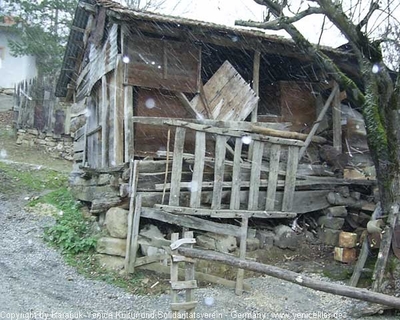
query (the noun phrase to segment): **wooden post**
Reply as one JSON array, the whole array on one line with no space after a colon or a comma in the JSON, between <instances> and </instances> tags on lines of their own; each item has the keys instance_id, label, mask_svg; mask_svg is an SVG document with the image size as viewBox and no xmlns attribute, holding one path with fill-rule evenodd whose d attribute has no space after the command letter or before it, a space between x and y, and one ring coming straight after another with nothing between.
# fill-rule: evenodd
<instances>
[{"instance_id":1,"label":"wooden post","mask_svg":"<svg viewBox=\"0 0 400 320\"><path fill-rule=\"evenodd\" d=\"M239 258L243 260L247 259L246 258L247 235L248 225L248 217L243 215L241 223L240 240L240 249ZM243 291L244 271L244 269L238 269L235 292L238 295L242 295Z\"/></svg>"},{"instance_id":2,"label":"wooden post","mask_svg":"<svg viewBox=\"0 0 400 320\"><path fill-rule=\"evenodd\" d=\"M341 103L340 94L339 90L338 90L334 97L332 105L332 117L333 139L333 147L342 154L342 138L341 117Z\"/></svg>"},{"instance_id":3,"label":"wooden post","mask_svg":"<svg viewBox=\"0 0 400 320\"><path fill-rule=\"evenodd\" d=\"M123 66L120 55L118 55L117 60L116 67L114 71L113 84L114 96L113 94L114 102L114 147L114 162L116 162L111 165L115 166L123 163L124 159L124 133L123 129L124 117L124 109L123 105L124 97L123 83L124 79Z\"/></svg>"},{"instance_id":4,"label":"wooden post","mask_svg":"<svg viewBox=\"0 0 400 320\"><path fill-rule=\"evenodd\" d=\"M254 52L253 67L253 90L258 97L259 95L259 85L260 65L260 50L259 52L258 50ZM257 103L251 115L251 122L257 122L258 104L259 103Z\"/></svg>"},{"instance_id":5,"label":"wooden post","mask_svg":"<svg viewBox=\"0 0 400 320\"><path fill-rule=\"evenodd\" d=\"M107 91L108 91L107 85L107 78L105 75L102 77L101 88L101 107L102 113L101 111L102 120L101 118L102 138L102 145L101 162L103 167L106 167L110 164L108 163L109 157L109 122L108 124L109 116L109 103Z\"/></svg>"},{"instance_id":6,"label":"wooden post","mask_svg":"<svg viewBox=\"0 0 400 320\"><path fill-rule=\"evenodd\" d=\"M124 141L125 139L124 148L124 162L129 162L132 157L133 159L134 153L134 125L132 120L133 114L133 88L130 86L125 86L124 89Z\"/></svg>"}]
</instances>

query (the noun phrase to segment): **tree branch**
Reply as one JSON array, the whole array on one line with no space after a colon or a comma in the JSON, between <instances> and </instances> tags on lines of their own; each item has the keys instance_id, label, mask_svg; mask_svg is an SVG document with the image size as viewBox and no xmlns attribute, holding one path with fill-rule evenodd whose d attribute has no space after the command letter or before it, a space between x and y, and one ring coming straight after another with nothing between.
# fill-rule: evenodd
<instances>
[{"instance_id":1,"label":"tree branch","mask_svg":"<svg viewBox=\"0 0 400 320\"><path fill-rule=\"evenodd\" d=\"M280 30L284 28L283 24L288 24L296 22L309 15L314 14L321 14L324 12L320 8L314 7L309 7L309 8L299 13L292 17L281 16L274 20L265 22L247 21L239 20L235 21L236 25L259 28L263 29L274 30Z\"/></svg>"},{"instance_id":2,"label":"tree branch","mask_svg":"<svg viewBox=\"0 0 400 320\"><path fill-rule=\"evenodd\" d=\"M368 23L368 22L370 18L374 12L374 11L379 9L380 8L378 3L376 2L372 2L370 6L370 8L367 14L366 15L357 26L357 27L359 30Z\"/></svg>"}]
</instances>

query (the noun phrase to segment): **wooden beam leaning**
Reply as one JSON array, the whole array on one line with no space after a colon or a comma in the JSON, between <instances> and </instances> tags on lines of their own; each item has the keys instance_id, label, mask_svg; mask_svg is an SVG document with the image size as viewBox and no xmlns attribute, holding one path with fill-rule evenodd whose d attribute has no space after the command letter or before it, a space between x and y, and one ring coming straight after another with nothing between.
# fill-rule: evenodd
<instances>
[{"instance_id":1,"label":"wooden beam leaning","mask_svg":"<svg viewBox=\"0 0 400 320\"><path fill-rule=\"evenodd\" d=\"M309 134L306 140L300 150L299 157L299 161L303 157L305 152L312 140L312 138L315 134L318 128L320 123L324 117L335 96L338 92L339 91L339 87L337 83L335 83L334 87L331 93L322 109Z\"/></svg>"},{"instance_id":2,"label":"wooden beam leaning","mask_svg":"<svg viewBox=\"0 0 400 320\"><path fill-rule=\"evenodd\" d=\"M340 94L339 90L338 90L335 95L332 104L332 117L333 139L333 146L338 152L342 153L342 137L341 116L341 103Z\"/></svg>"},{"instance_id":3,"label":"wooden beam leaning","mask_svg":"<svg viewBox=\"0 0 400 320\"><path fill-rule=\"evenodd\" d=\"M133 216L131 237L130 241L131 241L129 249L128 267L127 272L129 273L133 273L134 271L134 266L136 261L136 257L139 245L138 243L139 229L140 220L141 214L141 196L137 195L135 200Z\"/></svg>"},{"instance_id":4,"label":"wooden beam leaning","mask_svg":"<svg viewBox=\"0 0 400 320\"><path fill-rule=\"evenodd\" d=\"M169 205L179 205L180 186L182 170L182 166L184 146L185 139L186 129L181 127L177 127L175 133L175 138L173 159L171 181L171 187L169 201Z\"/></svg>"},{"instance_id":5,"label":"wooden beam leaning","mask_svg":"<svg viewBox=\"0 0 400 320\"><path fill-rule=\"evenodd\" d=\"M258 50L254 52L253 65L253 90L258 97L259 95L259 88L260 68L260 50L259 52ZM251 122L257 122L258 106L258 101L254 109L251 114Z\"/></svg>"},{"instance_id":6,"label":"wooden beam leaning","mask_svg":"<svg viewBox=\"0 0 400 320\"><path fill-rule=\"evenodd\" d=\"M102 117L101 121L102 131L102 143L101 160L103 168L109 165L108 159L109 161L109 127L107 121L109 118L109 109L108 92L108 88L107 77L103 74L101 81L101 103Z\"/></svg>"},{"instance_id":7,"label":"wooden beam leaning","mask_svg":"<svg viewBox=\"0 0 400 320\"><path fill-rule=\"evenodd\" d=\"M306 287L317 290L329 293L348 297L360 300L387 305L400 310L400 298L395 297L367 290L322 281L310 278L299 274L295 272L268 265L263 264L251 261L244 261L238 258L224 254L195 249L186 248L178 248L178 253L187 257L216 261L232 266L264 274L287 281Z\"/></svg>"}]
</instances>

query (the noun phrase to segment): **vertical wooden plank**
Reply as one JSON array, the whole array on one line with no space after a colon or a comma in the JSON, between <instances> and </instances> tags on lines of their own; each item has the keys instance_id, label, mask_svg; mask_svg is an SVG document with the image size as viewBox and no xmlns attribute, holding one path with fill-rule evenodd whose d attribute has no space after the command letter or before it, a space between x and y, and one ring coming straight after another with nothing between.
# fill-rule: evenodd
<instances>
[{"instance_id":1,"label":"vertical wooden plank","mask_svg":"<svg viewBox=\"0 0 400 320\"><path fill-rule=\"evenodd\" d=\"M124 146L124 162L128 162L133 157L134 153L134 126L132 118L133 116L133 88L130 86L125 86L124 89L124 137L125 141Z\"/></svg>"},{"instance_id":2,"label":"vertical wooden plank","mask_svg":"<svg viewBox=\"0 0 400 320\"><path fill-rule=\"evenodd\" d=\"M179 206L180 186L182 170L182 166L184 146L186 129L181 127L177 127L175 133L175 137L173 159L172 168L171 183L169 205Z\"/></svg>"},{"instance_id":3,"label":"vertical wooden plank","mask_svg":"<svg viewBox=\"0 0 400 320\"><path fill-rule=\"evenodd\" d=\"M230 208L231 210L235 210L240 208L240 182L241 184L240 175L241 167L240 169L241 160L242 144L242 139L240 138L236 138L235 142L234 159L233 167L232 180L232 187L231 191Z\"/></svg>"},{"instance_id":4,"label":"vertical wooden plank","mask_svg":"<svg viewBox=\"0 0 400 320\"><path fill-rule=\"evenodd\" d=\"M248 206L248 210L258 210L258 199L259 195L260 177L261 166L262 162L263 150L263 143L259 141L254 141L253 144L252 156L251 165L250 184L249 195Z\"/></svg>"},{"instance_id":5,"label":"vertical wooden plank","mask_svg":"<svg viewBox=\"0 0 400 320\"><path fill-rule=\"evenodd\" d=\"M123 64L120 57L122 56L118 55L116 64L116 68L114 71L113 83L114 97L113 95L114 101L114 146L113 144L114 152L114 165L118 165L123 163L124 159L123 146L124 148L124 133L123 128L124 114L123 101L124 97L123 82Z\"/></svg>"},{"instance_id":6,"label":"vertical wooden plank","mask_svg":"<svg viewBox=\"0 0 400 320\"><path fill-rule=\"evenodd\" d=\"M270 168L268 179L268 186L266 200L266 205L265 210L274 210L275 202L276 191L278 178L279 165L281 146L278 144L270 144Z\"/></svg>"},{"instance_id":7,"label":"vertical wooden plank","mask_svg":"<svg viewBox=\"0 0 400 320\"><path fill-rule=\"evenodd\" d=\"M214 171L214 180L213 195L211 209L221 209L222 192L223 186L224 170L225 164L226 146L225 145L227 141L226 137L221 135L217 135L216 138L215 156Z\"/></svg>"},{"instance_id":8,"label":"vertical wooden plank","mask_svg":"<svg viewBox=\"0 0 400 320\"><path fill-rule=\"evenodd\" d=\"M293 146L288 146L288 156L286 172L284 192L282 206L282 211L292 211L293 209L292 207L295 189L296 177L298 163L299 157L299 147Z\"/></svg>"},{"instance_id":9,"label":"vertical wooden plank","mask_svg":"<svg viewBox=\"0 0 400 320\"><path fill-rule=\"evenodd\" d=\"M185 279L186 281L195 280L195 272L194 263L186 262L185 265ZM186 302L191 302L195 301L194 290L192 289L186 289ZM186 231L188 232L184 232L183 238L193 238L194 236L193 231ZM187 310L189 319L193 319L195 308ZM192 245L188 245L188 247L192 248L194 246Z\"/></svg>"},{"instance_id":10,"label":"vertical wooden plank","mask_svg":"<svg viewBox=\"0 0 400 320\"><path fill-rule=\"evenodd\" d=\"M142 195L138 194L135 199L134 202L134 208L132 226L131 241L130 245L129 260L128 272L133 274L136 260L137 253L139 246L138 242L139 230L140 223L141 207L142 199L141 201L141 196ZM135 197L134 193L131 197Z\"/></svg>"},{"instance_id":11,"label":"vertical wooden plank","mask_svg":"<svg viewBox=\"0 0 400 320\"><path fill-rule=\"evenodd\" d=\"M242 217L241 226L240 241L239 258L243 260L247 259L246 258L246 252L248 223L248 219L247 215ZM243 269L239 269L237 273L236 285L235 292L238 295L242 295L243 291L244 271Z\"/></svg>"},{"instance_id":12,"label":"vertical wooden plank","mask_svg":"<svg viewBox=\"0 0 400 320\"><path fill-rule=\"evenodd\" d=\"M84 126L84 134L82 138L83 140L84 138L83 149L82 160L82 164L85 168L87 160L87 138L88 126L87 121Z\"/></svg>"},{"instance_id":13,"label":"vertical wooden plank","mask_svg":"<svg viewBox=\"0 0 400 320\"><path fill-rule=\"evenodd\" d=\"M130 201L128 219L127 242L125 260L125 269L126 273L134 272L130 270L131 266L134 266L135 262L132 262L131 248L132 242L132 235L134 234L133 229L134 223L133 223L136 192L138 177L138 165L139 161L135 160L130 162L130 170L129 189L130 187L129 193Z\"/></svg>"},{"instance_id":14,"label":"vertical wooden plank","mask_svg":"<svg viewBox=\"0 0 400 320\"><path fill-rule=\"evenodd\" d=\"M170 273L170 277L171 283L175 283L179 281L178 274L179 270L178 267L178 263L177 263L172 260L171 262ZM171 290L171 302L173 303L177 303L178 301L178 294L176 290L172 289ZM174 233L172 234L171 235L171 243L173 243L179 240L179 235L178 233ZM177 311L173 311L172 318L173 319L179 319L179 312Z\"/></svg>"},{"instance_id":15,"label":"vertical wooden plank","mask_svg":"<svg viewBox=\"0 0 400 320\"><path fill-rule=\"evenodd\" d=\"M109 152L109 128L108 124L109 116L109 104L107 92L107 79L104 75L101 80L101 116L102 138L101 136L102 143L102 147L101 162L103 167L107 167L109 164L108 158Z\"/></svg>"},{"instance_id":16,"label":"vertical wooden plank","mask_svg":"<svg viewBox=\"0 0 400 320\"><path fill-rule=\"evenodd\" d=\"M190 207L200 207L202 187L204 167L205 152L206 146L206 133L198 131L196 133L195 156L195 160L192 178L191 185L191 190Z\"/></svg>"},{"instance_id":17,"label":"vertical wooden plank","mask_svg":"<svg viewBox=\"0 0 400 320\"><path fill-rule=\"evenodd\" d=\"M258 97L259 95L259 84L260 64L260 50L259 52L258 50L254 52L253 67L253 90ZM258 104L258 102L251 114L251 121L253 122L257 122Z\"/></svg>"},{"instance_id":18,"label":"vertical wooden plank","mask_svg":"<svg viewBox=\"0 0 400 320\"><path fill-rule=\"evenodd\" d=\"M341 106L340 95L340 91L338 90L335 95L333 99L332 106L332 119L333 125L332 123L333 133L333 147L342 154L342 138L341 117Z\"/></svg>"}]
</instances>

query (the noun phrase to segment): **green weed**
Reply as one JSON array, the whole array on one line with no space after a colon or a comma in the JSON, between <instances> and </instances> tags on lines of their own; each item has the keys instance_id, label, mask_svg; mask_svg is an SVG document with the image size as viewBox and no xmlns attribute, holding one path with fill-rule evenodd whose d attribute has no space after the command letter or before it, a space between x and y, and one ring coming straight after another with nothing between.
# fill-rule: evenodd
<instances>
[{"instance_id":1,"label":"green weed","mask_svg":"<svg viewBox=\"0 0 400 320\"><path fill-rule=\"evenodd\" d=\"M48 203L53 205L62 211L62 215L56 217L56 224L53 226L46 229L44 239L62 250L62 253L76 255L80 253L88 253L93 251L96 245L96 238L91 235L90 226L90 221L84 218L80 210L81 206L72 196L67 188L64 187L48 194L36 201L31 203L32 206L39 201Z\"/></svg>"}]
</instances>

